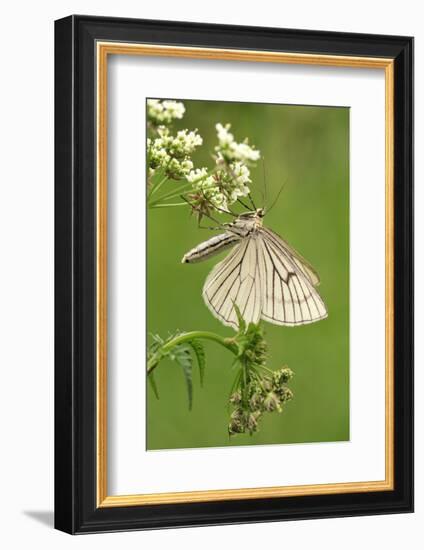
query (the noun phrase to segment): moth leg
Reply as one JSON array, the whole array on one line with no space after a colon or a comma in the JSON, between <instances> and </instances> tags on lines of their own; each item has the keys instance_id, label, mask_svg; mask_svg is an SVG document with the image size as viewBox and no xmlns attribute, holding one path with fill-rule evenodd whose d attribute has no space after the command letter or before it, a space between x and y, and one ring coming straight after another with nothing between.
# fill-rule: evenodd
<instances>
[{"instance_id":1,"label":"moth leg","mask_svg":"<svg viewBox=\"0 0 424 550\"><path fill-rule=\"evenodd\" d=\"M199 221L197 228L198 226L198 229L202 229L215 231L222 230L222 227L218 226L202 226Z\"/></svg>"}]
</instances>

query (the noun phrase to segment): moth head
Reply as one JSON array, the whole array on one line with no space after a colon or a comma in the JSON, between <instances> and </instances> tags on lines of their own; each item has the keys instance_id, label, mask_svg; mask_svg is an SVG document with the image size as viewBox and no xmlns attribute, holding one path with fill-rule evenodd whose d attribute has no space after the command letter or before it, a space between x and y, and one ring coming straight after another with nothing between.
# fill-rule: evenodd
<instances>
[{"instance_id":1,"label":"moth head","mask_svg":"<svg viewBox=\"0 0 424 550\"><path fill-rule=\"evenodd\" d=\"M241 213L239 216L239 218L247 220L255 220L259 218L263 218L265 214L265 210L264 208L260 208L255 210Z\"/></svg>"}]
</instances>

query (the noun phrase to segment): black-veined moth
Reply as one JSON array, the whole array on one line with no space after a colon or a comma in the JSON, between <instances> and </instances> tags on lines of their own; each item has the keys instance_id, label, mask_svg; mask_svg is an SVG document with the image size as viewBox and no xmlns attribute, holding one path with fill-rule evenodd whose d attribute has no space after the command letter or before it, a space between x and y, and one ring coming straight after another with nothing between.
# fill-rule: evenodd
<instances>
[{"instance_id":1,"label":"black-veined moth","mask_svg":"<svg viewBox=\"0 0 424 550\"><path fill-rule=\"evenodd\" d=\"M263 226L264 208L239 214L232 223L225 224L225 232L213 237L190 250L182 259L182 263L195 263L206 259L232 246L231 252L209 273L203 288L203 298L210 311L224 324L238 329L238 322L234 304L238 306L245 323L258 323L260 319L279 325L296 326L312 323L327 317L327 309L316 288L320 284L319 276L310 264L284 240L271 230Z\"/></svg>"}]
</instances>

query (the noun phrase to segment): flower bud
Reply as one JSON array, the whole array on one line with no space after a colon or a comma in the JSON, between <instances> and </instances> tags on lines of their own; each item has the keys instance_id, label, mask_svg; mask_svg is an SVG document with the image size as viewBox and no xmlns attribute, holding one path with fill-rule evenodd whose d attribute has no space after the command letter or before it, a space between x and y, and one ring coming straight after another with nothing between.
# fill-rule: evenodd
<instances>
[{"instance_id":1,"label":"flower bud","mask_svg":"<svg viewBox=\"0 0 424 550\"><path fill-rule=\"evenodd\" d=\"M280 383L286 383L292 379L294 374L292 370L286 366L285 366L279 370L279 379Z\"/></svg>"},{"instance_id":2,"label":"flower bud","mask_svg":"<svg viewBox=\"0 0 424 550\"><path fill-rule=\"evenodd\" d=\"M250 404L251 409L256 409L261 406L263 402L263 398L261 394L262 393L256 392L254 393L253 393L249 401L249 406Z\"/></svg>"},{"instance_id":3,"label":"flower bud","mask_svg":"<svg viewBox=\"0 0 424 550\"><path fill-rule=\"evenodd\" d=\"M288 401L292 399L293 399L293 393L289 388L285 388L282 396L282 400L284 401Z\"/></svg>"},{"instance_id":4,"label":"flower bud","mask_svg":"<svg viewBox=\"0 0 424 550\"><path fill-rule=\"evenodd\" d=\"M273 388L273 384L270 378L264 376L262 384L264 389L266 392L270 392Z\"/></svg>"},{"instance_id":5,"label":"flower bud","mask_svg":"<svg viewBox=\"0 0 424 550\"><path fill-rule=\"evenodd\" d=\"M251 349L250 351L249 349L245 351L245 356L249 361L254 362L255 360L255 354Z\"/></svg>"},{"instance_id":6,"label":"flower bud","mask_svg":"<svg viewBox=\"0 0 424 550\"><path fill-rule=\"evenodd\" d=\"M249 414L249 416L247 422L247 427L251 433L257 430L258 425L258 421L262 413L258 410Z\"/></svg>"},{"instance_id":7,"label":"flower bud","mask_svg":"<svg viewBox=\"0 0 424 550\"><path fill-rule=\"evenodd\" d=\"M236 421L240 422L243 420L244 414L242 408L238 407L232 412L231 417L231 419Z\"/></svg>"},{"instance_id":8,"label":"flower bud","mask_svg":"<svg viewBox=\"0 0 424 550\"><path fill-rule=\"evenodd\" d=\"M236 392L232 394L229 400L231 404L236 405L240 404L241 402L241 396L240 392Z\"/></svg>"},{"instance_id":9,"label":"flower bud","mask_svg":"<svg viewBox=\"0 0 424 550\"><path fill-rule=\"evenodd\" d=\"M228 427L228 431L230 436L235 434L244 433L245 431L245 424L242 418L236 417L238 418L233 418L233 414L232 416Z\"/></svg>"},{"instance_id":10,"label":"flower bud","mask_svg":"<svg viewBox=\"0 0 424 550\"><path fill-rule=\"evenodd\" d=\"M266 411L271 412L275 410L280 410L280 402L277 395L273 392L271 390L266 396L263 404Z\"/></svg>"},{"instance_id":11,"label":"flower bud","mask_svg":"<svg viewBox=\"0 0 424 550\"><path fill-rule=\"evenodd\" d=\"M229 426L228 427L228 432L230 436L242 433L244 433L245 430L244 427L234 422L230 422Z\"/></svg>"}]
</instances>

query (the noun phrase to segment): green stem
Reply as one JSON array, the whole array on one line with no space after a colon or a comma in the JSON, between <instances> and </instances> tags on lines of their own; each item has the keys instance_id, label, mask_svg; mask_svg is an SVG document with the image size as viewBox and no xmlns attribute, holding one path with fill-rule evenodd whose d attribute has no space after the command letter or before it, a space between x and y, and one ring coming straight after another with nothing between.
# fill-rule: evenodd
<instances>
[{"instance_id":1,"label":"green stem","mask_svg":"<svg viewBox=\"0 0 424 550\"><path fill-rule=\"evenodd\" d=\"M151 208L159 208L170 207L183 206L187 206L187 204L186 202L182 202L180 203L172 203L156 204L156 203L153 205L149 207Z\"/></svg>"},{"instance_id":2,"label":"green stem","mask_svg":"<svg viewBox=\"0 0 424 550\"><path fill-rule=\"evenodd\" d=\"M187 183L182 186L176 190L175 189L172 191L164 194L158 198L151 202L149 206L151 207L165 200L176 197L176 196L180 196L183 191L184 191L186 187L190 186L192 184Z\"/></svg>"},{"instance_id":3,"label":"green stem","mask_svg":"<svg viewBox=\"0 0 424 550\"><path fill-rule=\"evenodd\" d=\"M177 336L168 342L160 349L159 354L170 351L174 347L185 342L189 342L196 339L204 339L213 341L223 346L234 354L238 354L238 348L230 339L222 337L214 333L206 331L193 331L191 332L184 333ZM147 365L147 373L150 374L156 367L159 363L158 356L155 355L149 359Z\"/></svg>"},{"instance_id":4,"label":"green stem","mask_svg":"<svg viewBox=\"0 0 424 550\"><path fill-rule=\"evenodd\" d=\"M158 184L153 187L148 195L148 198L150 198L153 194L157 192L158 189L162 186L165 181L167 181L168 177L169 176L165 176L162 180L160 180Z\"/></svg>"},{"instance_id":5,"label":"green stem","mask_svg":"<svg viewBox=\"0 0 424 550\"><path fill-rule=\"evenodd\" d=\"M247 373L248 368L245 360L244 360L241 367L242 369L243 382L242 389L242 402L244 407L247 407L248 396L247 395L247 379L248 371Z\"/></svg>"},{"instance_id":6,"label":"green stem","mask_svg":"<svg viewBox=\"0 0 424 550\"><path fill-rule=\"evenodd\" d=\"M257 365L257 367L262 369L271 374L272 376L274 373L275 372L265 366L263 365Z\"/></svg>"}]
</instances>

